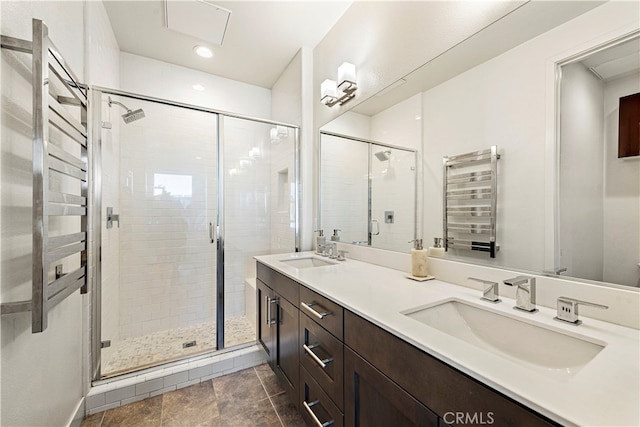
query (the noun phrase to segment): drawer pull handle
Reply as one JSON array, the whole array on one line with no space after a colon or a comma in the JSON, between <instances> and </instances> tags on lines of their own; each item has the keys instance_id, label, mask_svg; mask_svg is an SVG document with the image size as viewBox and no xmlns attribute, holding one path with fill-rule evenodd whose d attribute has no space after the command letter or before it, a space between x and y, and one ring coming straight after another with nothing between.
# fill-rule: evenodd
<instances>
[{"instance_id":1,"label":"drawer pull handle","mask_svg":"<svg viewBox=\"0 0 640 427\"><path fill-rule=\"evenodd\" d=\"M321 368L325 369L328 363L331 363L333 360L333 358L330 358L322 360L311 350L319 346L316 344L309 346L303 343L303 347L306 353L310 355L317 365L318 364Z\"/></svg>"},{"instance_id":2,"label":"drawer pull handle","mask_svg":"<svg viewBox=\"0 0 640 427\"><path fill-rule=\"evenodd\" d=\"M310 313L321 320L325 317L333 313L329 312L325 312L327 311L321 313L312 308L312 307L317 305L317 303L313 302L314 303L309 303L301 302L301 306Z\"/></svg>"},{"instance_id":3,"label":"drawer pull handle","mask_svg":"<svg viewBox=\"0 0 640 427\"><path fill-rule=\"evenodd\" d=\"M311 408L319 403L319 400L317 400L312 402L308 403L305 401L302 402L305 409L311 417L312 419L318 427L326 427L330 426L334 424L333 420L328 421L324 423L321 422L314 413Z\"/></svg>"},{"instance_id":4,"label":"drawer pull handle","mask_svg":"<svg viewBox=\"0 0 640 427\"><path fill-rule=\"evenodd\" d=\"M274 299L270 299L269 304L269 328L272 325L277 323L277 321L273 319L273 316L271 311L271 307L274 303L275 304L277 308L278 303L278 299L276 298L272 298Z\"/></svg>"}]
</instances>

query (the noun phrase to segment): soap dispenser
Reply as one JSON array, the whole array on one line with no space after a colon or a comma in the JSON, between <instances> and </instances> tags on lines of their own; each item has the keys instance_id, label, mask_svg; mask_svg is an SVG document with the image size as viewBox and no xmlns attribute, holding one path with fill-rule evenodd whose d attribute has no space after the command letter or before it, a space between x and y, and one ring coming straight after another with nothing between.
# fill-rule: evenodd
<instances>
[{"instance_id":1,"label":"soap dispenser","mask_svg":"<svg viewBox=\"0 0 640 427\"><path fill-rule=\"evenodd\" d=\"M434 240L434 244L433 246L428 248L428 256L433 257L441 257L444 255L445 251L442 245L442 241L443 239L439 237L435 237Z\"/></svg>"},{"instance_id":2,"label":"soap dispenser","mask_svg":"<svg viewBox=\"0 0 640 427\"><path fill-rule=\"evenodd\" d=\"M333 230L333 234L330 238L331 241L340 241L340 236L338 234L339 231L342 231L339 229L335 229Z\"/></svg>"},{"instance_id":3,"label":"soap dispenser","mask_svg":"<svg viewBox=\"0 0 640 427\"><path fill-rule=\"evenodd\" d=\"M324 235L324 233L322 229L318 229L320 230L315 230L315 232L318 232L318 236L316 238L316 253L319 254L323 254L324 252L324 248L326 244L326 239Z\"/></svg>"},{"instance_id":4,"label":"soap dispenser","mask_svg":"<svg viewBox=\"0 0 640 427\"><path fill-rule=\"evenodd\" d=\"M418 278L423 278L428 276L427 265L427 250L423 246L422 239L416 239L409 242L409 243L414 242L414 247L411 251L411 275Z\"/></svg>"}]
</instances>

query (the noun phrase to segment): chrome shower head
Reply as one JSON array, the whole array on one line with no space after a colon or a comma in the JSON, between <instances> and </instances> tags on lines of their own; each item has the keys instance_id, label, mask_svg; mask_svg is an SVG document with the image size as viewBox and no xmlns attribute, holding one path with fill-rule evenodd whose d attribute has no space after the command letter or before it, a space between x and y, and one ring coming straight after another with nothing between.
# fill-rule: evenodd
<instances>
[{"instance_id":1,"label":"chrome shower head","mask_svg":"<svg viewBox=\"0 0 640 427\"><path fill-rule=\"evenodd\" d=\"M142 109L138 109L134 111L130 109L123 104L117 101L113 101L109 96L108 99L108 104L110 108L114 104L118 105L128 111L122 115L123 121L127 124L145 117L145 113Z\"/></svg>"},{"instance_id":2,"label":"chrome shower head","mask_svg":"<svg viewBox=\"0 0 640 427\"><path fill-rule=\"evenodd\" d=\"M145 117L145 113L142 109L138 109L134 111L128 109L127 113L123 114L122 117L126 125L134 121L141 119Z\"/></svg>"},{"instance_id":3,"label":"chrome shower head","mask_svg":"<svg viewBox=\"0 0 640 427\"><path fill-rule=\"evenodd\" d=\"M382 151L374 153L377 159L381 161L385 161L390 159L391 157L391 151L389 150L384 150L386 151Z\"/></svg>"}]
</instances>

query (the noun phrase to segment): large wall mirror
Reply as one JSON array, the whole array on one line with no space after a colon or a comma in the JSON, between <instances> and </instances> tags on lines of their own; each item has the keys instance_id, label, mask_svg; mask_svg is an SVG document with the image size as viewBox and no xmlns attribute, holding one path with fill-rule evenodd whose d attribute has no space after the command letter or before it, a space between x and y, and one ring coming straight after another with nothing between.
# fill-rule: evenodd
<instances>
[{"instance_id":1,"label":"large wall mirror","mask_svg":"<svg viewBox=\"0 0 640 427\"><path fill-rule=\"evenodd\" d=\"M599 105L588 105L579 100L578 81L568 80L575 74L597 80L589 61L639 64L637 37L635 43L604 51L590 59L586 54L560 63L563 75L556 88L563 121L556 124L559 134L556 139L558 164L549 161L549 144L553 137L545 110L553 97L552 57L561 58L559 52L570 50L594 36L587 34L582 41L564 42L564 36L551 34L550 29L572 18L565 13L564 20L549 25L545 17L561 15L552 8L574 6L568 2L530 2L513 14L486 28L320 128L320 133L329 133L417 150L417 181L416 235L430 245L434 238L443 236L443 158L481 150L497 145L499 153L497 191L496 236L499 249L493 259L485 252L469 250L448 250L444 257L471 263L503 267L524 272L553 274L637 289L640 271L640 161L637 157L617 158L618 98L639 92L640 75L629 69L624 74L599 80ZM346 219L333 218L329 225L326 203L319 194L318 227L341 228ZM329 158L320 158L320 188L324 185ZM362 232L371 228L367 217L361 221ZM557 173L555 188L550 183L555 169ZM409 252L411 245L392 249ZM599 119L583 115L585 108ZM589 138L583 138L581 132L589 132ZM366 242L377 248L376 240ZM347 241L367 240L354 237ZM573 17L585 12L580 9Z\"/></svg>"},{"instance_id":2,"label":"large wall mirror","mask_svg":"<svg viewBox=\"0 0 640 427\"><path fill-rule=\"evenodd\" d=\"M568 276L635 287L640 286L640 157L638 153L640 147L640 36L635 34L582 54L559 64L559 125L557 138L559 171L558 178L558 206L556 217L559 232L556 237L555 254L556 271Z\"/></svg>"}]
</instances>

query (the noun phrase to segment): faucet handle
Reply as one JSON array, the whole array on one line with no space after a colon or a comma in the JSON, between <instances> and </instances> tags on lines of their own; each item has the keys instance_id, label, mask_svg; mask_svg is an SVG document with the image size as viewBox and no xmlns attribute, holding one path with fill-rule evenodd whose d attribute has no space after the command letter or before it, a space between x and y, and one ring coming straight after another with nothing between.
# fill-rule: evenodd
<instances>
[{"instance_id":1,"label":"faucet handle","mask_svg":"<svg viewBox=\"0 0 640 427\"><path fill-rule=\"evenodd\" d=\"M571 323L577 326L583 322L578 317L579 313L578 306L581 305L593 307L601 309L608 309L608 306L603 305L562 296L557 299L557 316L553 319L560 321Z\"/></svg>"},{"instance_id":2,"label":"faucet handle","mask_svg":"<svg viewBox=\"0 0 640 427\"><path fill-rule=\"evenodd\" d=\"M514 308L520 310L532 313L534 313L538 311L536 307L536 278L522 275L510 279L504 280L503 283L509 286L516 286L516 304Z\"/></svg>"},{"instance_id":3,"label":"faucet handle","mask_svg":"<svg viewBox=\"0 0 640 427\"><path fill-rule=\"evenodd\" d=\"M483 291L483 295L481 299L494 303L502 302L499 296L499 286L498 282L495 282L477 278L473 277L468 277L468 280L470 280L482 283L484 286Z\"/></svg>"},{"instance_id":4,"label":"faucet handle","mask_svg":"<svg viewBox=\"0 0 640 427\"><path fill-rule=\"evenodd\" d=\"M346 259L345 254L349 252L345 250L338 250L338 254L337 259L339 261L345 261Z\"/></svg>"}]
</instances>

